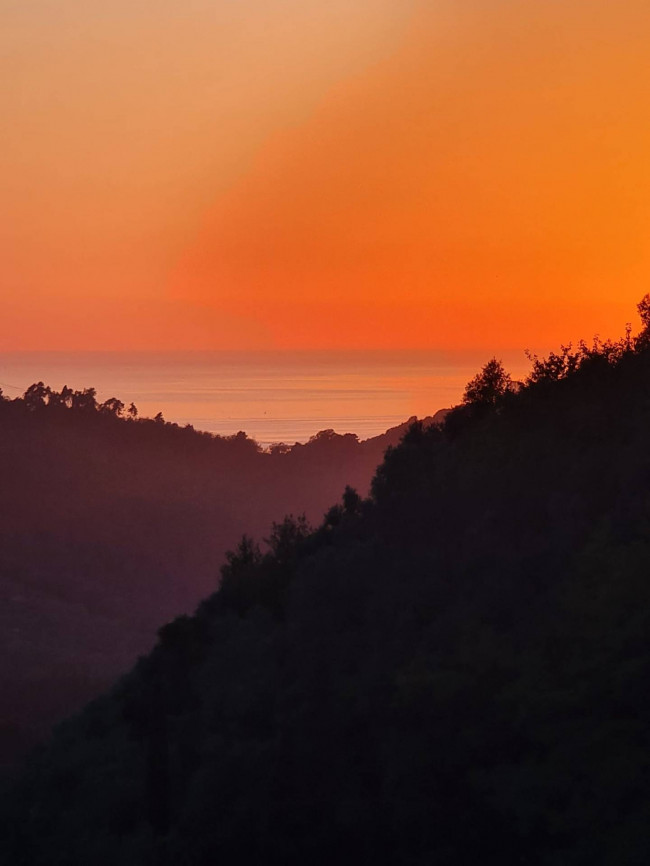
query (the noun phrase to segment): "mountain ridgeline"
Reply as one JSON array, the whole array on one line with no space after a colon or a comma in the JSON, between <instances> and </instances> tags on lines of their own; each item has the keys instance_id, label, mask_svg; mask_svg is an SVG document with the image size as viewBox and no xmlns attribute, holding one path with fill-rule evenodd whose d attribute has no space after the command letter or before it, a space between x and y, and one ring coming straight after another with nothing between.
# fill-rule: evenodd
<instances>
[{"instance_id":1,"label":"mountain ridgeline","mask_svg":"<svg viewBox=\"0 0 650 866\"><path fill-rule=\"evenodd\" d=\"M51 743L33 757L5 801L4 862L24 866L127 866L368 863L404 866L523 863L544 866L615 866L647 863L650 853L648 779L650 748L650 334L647 315L640 336L536 357L528 381L514 384L495 359L467 386L464 403L437 425L414 424L377 470L369 499L349 488L316 529L293 517L276 524L264 550L246 535L223 565L221 586L195 612L161 627L157 647L109 692L59 727Z\"/></svg>"},{"instance_id":2,"label":"mountain ridgeline","mask_svg":"<svg viewBox=\"0 0 650 866\"><path fill-rule=\"evenodd\" d=\"M408 424L361 443L355 435L323 430L305 444L279 445L265 451L243 433L224 438L155 419L138 418L137 409L113 398L99 404L93 389L55 391L39 381L19 399L0 398L0 686L3 697L0 713L0 769L14 762L25 749L46 735L52 723L77 710L129 669L141 653L151 650L160 623L190 611L219 584L219 563L244 532L266 536L279 513L303 514L317 521L347 483L365 493L387 446L398 441Z\"/></svg>"}]
</instances>

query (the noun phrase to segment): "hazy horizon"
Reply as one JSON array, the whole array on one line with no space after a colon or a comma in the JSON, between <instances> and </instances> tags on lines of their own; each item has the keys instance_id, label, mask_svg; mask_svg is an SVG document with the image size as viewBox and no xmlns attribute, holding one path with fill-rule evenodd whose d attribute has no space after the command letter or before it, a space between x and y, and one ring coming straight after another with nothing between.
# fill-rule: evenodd
<instances>
[{"instance_id":1,"label":"hazy horizon","mask_svg":"<svg viewBox=\"0 0 650 866\"><path fill-rule=\"evenodd\" d=\"M151 417L162 410L165 420L227 436L242 430L264 446L276 442L305 442L319 430L332 428L339 433L355 433L362 439L377 435L415 415L422 418L460 401L465 384L490 357L480 352L377 351L373 352L267 351L250 352L238 351L108 352L22 352L0 353L0 385L8 397L19 396L32 383L39 380L56 389L96 387L100 401L115 396L127 404L134 401L141 415ZM507 354L501 358L515 377L522 375L529 365L522 352Z\"/></svg>"}]
</instances>

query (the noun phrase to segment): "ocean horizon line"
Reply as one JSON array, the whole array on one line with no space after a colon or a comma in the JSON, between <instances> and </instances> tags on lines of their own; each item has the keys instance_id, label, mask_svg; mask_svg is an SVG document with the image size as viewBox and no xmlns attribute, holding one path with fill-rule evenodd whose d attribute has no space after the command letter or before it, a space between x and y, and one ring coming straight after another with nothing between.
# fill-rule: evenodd
<instances>
[{"instance_id":1,"label":"ocean horizon line","mask_svg":"<svg viewBox=\"0 0 650 866\"><path fill-rule=\"evenodd\" d=\"M15 353L0 352L0 385L7 395L18 396L38 380L55 389L94 387L100 402L115 397L126 404L135 403L141 416L154 417L161 411L165 420L184 426L190 423L195 429L226 436L242 431L264 446L278 442L304 442L323 429L355 434L361 439L374 437L414 416L421 418L459 403L465 386L489 358L479 352L455 354L414 350L366 352L283 351L243 352L220 351L162 352L23 352ZM515 376L524 368L522 355L518 366L513 369L511 359L502 357Z\"/></svg>"}]
</instances>

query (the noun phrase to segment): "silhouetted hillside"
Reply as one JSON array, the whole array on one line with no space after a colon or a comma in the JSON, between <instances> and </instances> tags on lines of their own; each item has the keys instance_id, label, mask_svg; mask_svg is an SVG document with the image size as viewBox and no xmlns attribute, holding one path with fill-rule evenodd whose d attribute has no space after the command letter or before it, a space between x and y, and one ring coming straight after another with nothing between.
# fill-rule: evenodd
<instances>
[{"instance_id":1,"label":"silhouetted hillside","mask_svg":"<svg viewBox=\"0 0 650 866\"><path fill-rule=\"evenodd\" d=\"M34 866L112 864L297 864L539 864L543 866L615 866L647 863L650 852L647 782L650 747L650 533L650 315L639 338L562 351L534 362L528 382L514 384L495 358L469 383L463 403L438 426L412 425L402 444L389 450L367 500L349 488L316 530L289 518L274 527L266 553L246 536L222 567L222 585L195 613L162 627L156 649L106 695L60 727L51 744L34 757L4 806L6 862Z\"/></svg>"},{"instance_id":2,"label":"silhouetted hillside","mask_svg":"<svg viewBox=\"0 0 650 866\"><path fill-rule=\"evenodd\" d=\"M397 441L408 425L361 443L356 436L323 431L305 445L277 446L268 454L242 433L227 439L138 416L116 399L97 405L93 389L55 392L38 382L19 400L0 400L0 595L0 687L3 697L0 718L0 768L47 731L50 725L101 692L153 645L156 629L163 621L189 611L218 585L218 564L244 531L266 536L277 514L304 514L317 521L347 482L365 491L387 445Z\"/></svg>"}]
</instances>

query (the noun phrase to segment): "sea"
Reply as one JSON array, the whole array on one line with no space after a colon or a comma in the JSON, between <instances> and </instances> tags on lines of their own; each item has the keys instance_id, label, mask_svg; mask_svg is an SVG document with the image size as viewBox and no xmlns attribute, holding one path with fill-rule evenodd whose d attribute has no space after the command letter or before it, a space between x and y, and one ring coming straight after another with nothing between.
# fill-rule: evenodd
<instances>
[{"instance_id":1,"label":"sea","mask_svg":"<svg viewBox=\"0 0 650 866\"><path fill-rule=\"evenodd\" d=\"M41 381L59 391L64 384L76 390L95 386L100 401L116 396L127 405L134 401L141 417L152 417L161 411L165 420L226 436L243 431L264 446L279 442L305 442L323 428L357 435L361 440L375 436L413 416L426 417L460 402L465 385L491 356L476 352L394 351L325 352L321 351L189 352L162 353L146 352L22 352L0 353L0 385L6 397L20 396L31 383ZM529 365L522 352L499 356L515 379L523 376Z\"/></svg>"}]
</instances>

